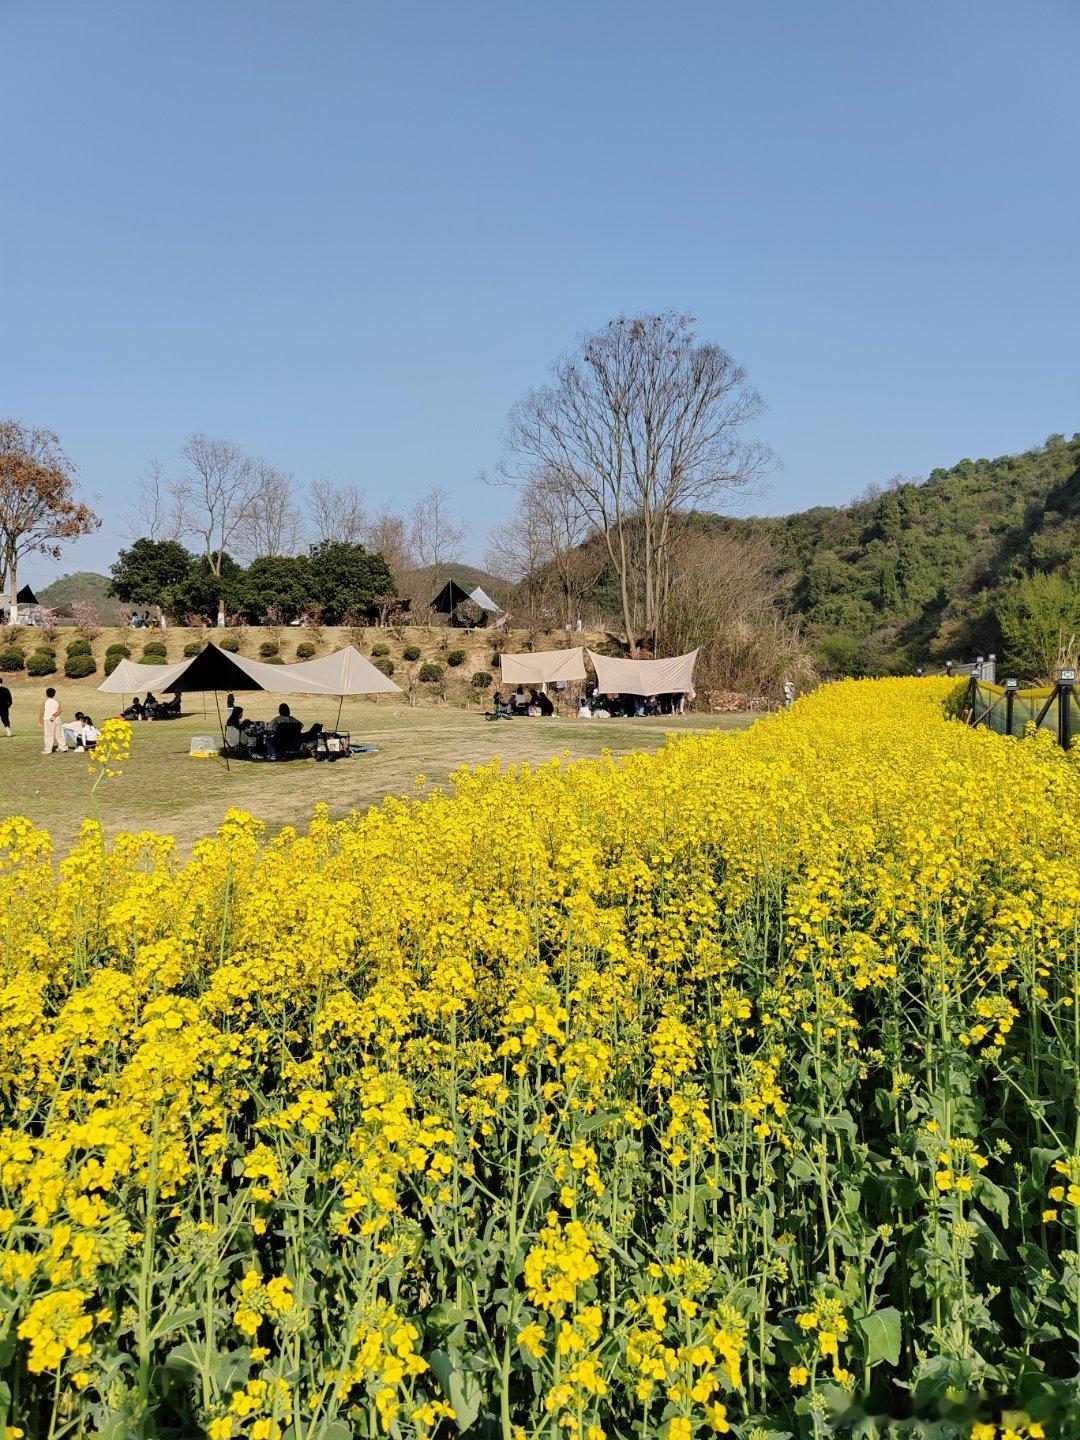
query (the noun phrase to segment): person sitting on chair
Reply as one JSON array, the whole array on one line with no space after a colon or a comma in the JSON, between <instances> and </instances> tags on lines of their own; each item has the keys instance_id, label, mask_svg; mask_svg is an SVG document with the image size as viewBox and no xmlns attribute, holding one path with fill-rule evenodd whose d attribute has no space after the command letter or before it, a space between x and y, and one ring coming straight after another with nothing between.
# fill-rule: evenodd
<instances>
[{"instance_id":1,"label":"person sitting on chair","mask_svg":"<svg viewBox=\"0 0 1080 1440\"><path fill-rule=\"evenodd\" d=\"M509 709L511 714L516 716L527 715L529 702L523 687L519 685L517 689L512 695L510 699Z\"/></svg>"},{"instance_id":2,"label":"person sitting on chair","mask_svg":"<svg viewBox=\"0 0 1080 1440\"><path fill-rule=\"evenodd\" d=\"M224 731L225 742L227 749L234 752L239 749L241 742L241 724L243 717L243 709L234 704L231 708L225 722Z\"/></svg>"},{"instance_id":3,"label":"person sitting on chair","mask_svg":"<svg viewBox=\"0 0 1080 1440\"><path fill-rule=\"evenodd\" d=\"M143 705L144 719L151 721L156 718L159 706L159 703L152 693L148 691Z\"/></svg>"},{"instance_id":4,"label":"person sitting on chair","mask_svg":"<svg viewBox=\"0 0 1080 1440\"><path fill-rule=\"evenodd\" d=\"M278 714L268 725L266 735L266 746L269 760L279 760L283 755L297 751L299 737L303 730L302 721L292 716L289 705L283 702L279 705Z\"/></svg>"}]
</instances>

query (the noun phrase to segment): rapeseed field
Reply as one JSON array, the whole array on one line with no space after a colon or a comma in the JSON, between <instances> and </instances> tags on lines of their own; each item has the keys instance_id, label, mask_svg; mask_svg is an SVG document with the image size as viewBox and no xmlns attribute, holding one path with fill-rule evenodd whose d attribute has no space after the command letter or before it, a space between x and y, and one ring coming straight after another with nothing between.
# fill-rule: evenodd
<instances>
[{"instance_id":1,"label":"rapeseed field","mask_svg":"<svg viewBox=\"0 0 1080 1440\"><path fill-rule=\"evenodd\" d=\"M357 1437L618 1440L916 1434L1014 1440L1080 1433L1080 768L1045 736L1012 742L950 719L950 682L899 680L830 685L741 734L677 739L657 756L460 772L449 791L389 802L365 815L267 837L256 818L235 811L184 860L170 838L145 832L106 845L93 821L67 856L23 818L0 825L0 1436L343 1440Z\"/></svg>"}]
</instances>

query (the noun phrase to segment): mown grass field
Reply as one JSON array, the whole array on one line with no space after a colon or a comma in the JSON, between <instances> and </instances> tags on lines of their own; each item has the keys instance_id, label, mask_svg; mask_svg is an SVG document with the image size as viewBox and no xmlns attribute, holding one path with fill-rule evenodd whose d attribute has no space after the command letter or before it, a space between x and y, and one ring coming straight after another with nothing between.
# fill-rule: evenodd
<instances>
[{"instance_id":1,"label":"mown grass field","mask_svg":"<svg viewBox=\"0 0 1080 1440\"><path fill-rule=\"evenodd\" d=\"M341 723L355 738L379 746L378 753L333 763L235 764L228 771L221 762L189 758L191 736L218 730L214 696L188 698L189 713L178 721L135 725L132 758L123 775L97 788L95 810L107 833L153 829L175 836L182 846L215 829L230 806L248 809L275 828L288 824L306 825L315 803L326 803L335 817L365 807L395 793L415 793L415 776L423 774L431 785L443 784L451 771L463 764L484 764L497 755L508 763L542 761L567 751L575 757L597 756L607 746L616 754L657 749L671 732L734 728L749 722L747 717L692 715L664 720L587 722L556 718L488 724L477 710L411 706L396 698L346 701ZM60 847L72 842L86 813L90 781L84 759L74 754L43 756L36 721L43 685L15 681L14 738L0 737L0 817L18 813L49 829ZM98 723L119 709L116 698L60 681L57 686L66 719L85 707ZM337 716L337 703L294 697L292 707L306 722L318 720L331 727ZM276 712L277 696L242 695L245 714L266 719Z\"/></svg>"}]
</instances>

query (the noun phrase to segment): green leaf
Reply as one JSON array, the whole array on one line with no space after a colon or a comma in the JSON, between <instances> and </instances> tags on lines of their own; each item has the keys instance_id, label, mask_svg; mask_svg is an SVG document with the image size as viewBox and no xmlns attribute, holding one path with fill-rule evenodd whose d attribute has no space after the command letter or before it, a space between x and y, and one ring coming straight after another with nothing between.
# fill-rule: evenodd
<instances>
[{"instance_id":1,"label":"green leaf","mask_svg":"<svg viewBox=\"0 0 1080 1440\"><path fill-rule=\"evenodd\" d=\"M902 1336L900 1312L894 1307L886 1307L861 1318L857 1322L866 1342L867 1363L873 1365L881 1361L893 1366L898 1362Z\"/></svg>"}]
</instances>

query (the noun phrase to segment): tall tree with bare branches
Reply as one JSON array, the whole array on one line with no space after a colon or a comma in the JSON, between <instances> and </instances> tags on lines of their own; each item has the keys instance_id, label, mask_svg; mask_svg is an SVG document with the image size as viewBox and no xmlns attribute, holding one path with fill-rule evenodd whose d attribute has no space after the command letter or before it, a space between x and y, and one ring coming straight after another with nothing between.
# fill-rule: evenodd
<instances>
[{"instance_id":1,"label":"tall tree with bare branches","mask_svg":"<svg viewBox=\"0 0 1080 1440\"><path fill-rule=\"evenodd\" d=\"M158 542L179 541L185 533L185 518L177 501L171 492L164 461L152 457L138 482L136 492L129 506L125 527L128 537L133 541L143 538Z\"/></svg>"},{"instance_id":2,"label":"tall tree with bare branches","mask_svg":"<svg viewBox=\"0 0 1080 1440\"><path fill-rule=\"evenodd\" d=\"M189 437L180 452L185 468L180 478L172 482L169 490L184 515L185 532L199 542L211 573L217 580L221 579L223 559L233 550L245 548L250 532L251 511L256 485L253 460L230 441L215 439L200 433ZM219 599L219 622L224 620L224 601Z\"/></svg>"},{"instance_id":3,"label":"tall tree with bare branches","mask_svg":"<svg viewBox=\"0 0 1080 1440\"><path fill-rule=\"evenodd\" d=\"M32 553L57 558L65 543L96 530L102 521L88 506L73 497L75 470L55 433L13 420L0 421L0 561L7 578L12 619L17 616L18 572L21 561Z\"/></svg>"},{"instance_id":4,"label":"tall tree with bare branches","mask_svg":"<svg viewBox=\"0 0 1080 1440\"><path fill-rule=\"evenodd\" d=\"M319 477L309 486L307 507L309 520L316 542L339 542L353 545L363 543L367 546L367 533L369 522L364 493L355 484L337 485L328 477Z\"/></svg>"},{"instance_id":5,"label":"tall tree with bare branches","mask_svg":"<svg viewBox=\"0 0 1080 1440\"><path fill-rule=\"evenodd\" d=\"M442 487L434 487L423 495L417 497L409 516L409 546L421 567L436 568L459 560L466 531L454 522L448 493Z\"/></svg>"},{"instance_id":6,"label":"tall tree with bare branches","mask_svg":"<svg viewBox=\"0 0 1080 1440\"><path fill-rule=\"evenodd\" d=\"M745 438L745 428L761 412L761 399L749 385L744 371L721 347L698 340L692 316L673 314L622 317L584 338L577 350L556 363L551 383L528 394L511 413L507 439L512 459L506 471L519 480L553 472L562 478L601 537L618 582L623 623L631 654L637 654L642 639L655 640L677 516L690 510L717 507L761 477L769 461L766 448ZM641 619L636 619L635 588L640 583Z\"/></svg>"},{"instance_id":7,"label":"tall tree with bare branches","mask_svg":"<svg viewBox=\"0 0 1080 1440\"><path fill-rule=\"evenodd\" d=\"M252 461L252 483L241 550L247 550L253 558L273 557L294 554L300 545L303 531L303 516L294 499L297 488L294 475L261 459Z\"/></svg>"}]
</instances>

